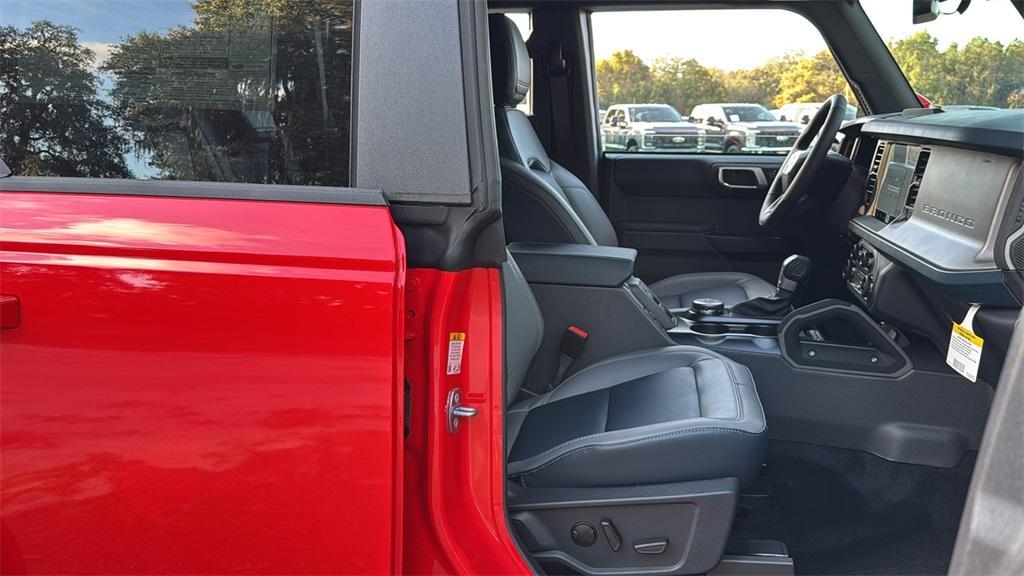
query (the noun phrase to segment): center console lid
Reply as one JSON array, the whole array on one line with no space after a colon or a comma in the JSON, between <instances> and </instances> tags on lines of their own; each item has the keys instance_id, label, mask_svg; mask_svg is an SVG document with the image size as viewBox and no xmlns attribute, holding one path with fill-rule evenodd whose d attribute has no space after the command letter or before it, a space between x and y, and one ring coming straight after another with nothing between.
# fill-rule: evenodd
<instances>
[{"instance_id":1,"label":"center console lid","mask_svg":"<svg viewBox=\"0 0 1024 576\"><path fill-rule=\"evenodd\" d=\"M605 246L544 243L510 243L507 248L529 283L608 287L619 287L632 276L637 253L636 249Z\"/></svg>"}]
</instances>

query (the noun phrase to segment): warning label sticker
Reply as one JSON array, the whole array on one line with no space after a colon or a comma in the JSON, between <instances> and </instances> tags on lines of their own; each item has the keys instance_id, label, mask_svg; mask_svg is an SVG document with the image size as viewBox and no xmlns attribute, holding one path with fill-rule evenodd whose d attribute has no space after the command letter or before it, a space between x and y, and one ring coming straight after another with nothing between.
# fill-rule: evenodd
<instances>
[{"instance_id":1,"label":"warning label sticker","mask_svg":"<svg viewBox=\"0 0 1024 576\"><path fill-rule=\"evenodd\" d=\"M947 355L947 364L960 374L972 382L976 382L984 340L973 332L973 318L976 312L976 307L972 307L964 321L963 324L953 323L949 347Z\"/></svg>"},{"instance_id":2,"label":"warning label sticker","mask_svg":"<svg viewBox=\"0 0 1024 576\"><path fill-rule=\"evenodd\" d=\"M466 338L466 334L461 332L451 332L449 338L448 352L447 359L447 367L446 371L447 375L461 374L464 347Z\"/></svg>"}]
</instances>

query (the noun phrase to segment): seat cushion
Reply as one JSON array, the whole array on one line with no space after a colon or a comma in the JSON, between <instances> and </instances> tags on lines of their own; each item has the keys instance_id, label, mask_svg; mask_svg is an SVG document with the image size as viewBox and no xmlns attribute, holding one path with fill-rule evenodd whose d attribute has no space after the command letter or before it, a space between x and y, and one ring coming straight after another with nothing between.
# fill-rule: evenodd
<instances>
[{"instance_id":1,"label":"seat cushion","mask_svg":"<svg viewBox=\"0 0 1024 576\"><path fill-rule=\"evenodd\" d=\"M720 299L728 307L756 297L770 297L775 294L776 288L764 280L750 274L735 272L709 272L684 274L667 278L650 285L651 290L668 308L688 308L693 299L708 297Z\"/></svg>"},{"instance_id":2,"label":"seat cushion","mask_svg":"<svg viewBox=\"0 0 1024 576\"><path fill-rule=\"evenodd\" d=\"M510 406L507 425L510 449L507 470L511 478L524 485L565 486L600 486L662 483L736 476L744 485L754 479L763 460L765 417L749 371L743 366L717 354L696 347L676 346L618 355L579 371L551 392Z\"/></svg>"}]
</instances>

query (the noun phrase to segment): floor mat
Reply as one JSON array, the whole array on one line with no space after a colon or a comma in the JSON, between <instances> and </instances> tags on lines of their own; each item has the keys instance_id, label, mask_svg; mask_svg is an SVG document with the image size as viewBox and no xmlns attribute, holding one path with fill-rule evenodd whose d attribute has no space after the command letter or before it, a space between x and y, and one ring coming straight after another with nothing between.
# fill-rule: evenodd
<instances>
[{"instance_id":1,"label":"floor mat","mask_svg":"<svg viewBox=\"0 0 1024 576\"><path fill-rule=\"evenodd\" d=\"M768 455L769 496L744 499L733 530L736 538L770 538L784 541L793 557L798 575L925 575L946 574L975 458L970 454L957 468L945 469L895 463L863 452L784 442L771 442Z\"/></svg>"}]
</instances>

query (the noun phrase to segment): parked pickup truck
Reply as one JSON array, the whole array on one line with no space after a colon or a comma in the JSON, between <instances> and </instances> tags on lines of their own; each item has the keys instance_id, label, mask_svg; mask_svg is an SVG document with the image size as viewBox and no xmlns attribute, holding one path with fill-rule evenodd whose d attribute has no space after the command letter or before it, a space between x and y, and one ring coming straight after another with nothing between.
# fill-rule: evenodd
<instances>
[{"instance_id":1,"label":"parked pickup truck","mask_svg":"<svg viewBox=\"0 0 1024 576\"><path fill-rule=\"evenodd\" d=\"M801 126L796 123L779 121L765 108L759 104L751 103L712 103L695 106L690 115L691 119L704 127L706 132L706 149L728 153L788 153L801 131Z\"/></svg>"},{"instance_id":2,"label":"parked pickup truck","mask_svg":"<svg viewBox=\"0 0 1024 576\"><path fill-rule=\"evenodd\" d=\"M705 148L705 129L690 122L673 107L667 104L619 104L610 107L604 117L601 132L605 150L695 152L703 152Z\"/></svg>"}]
</instances>

